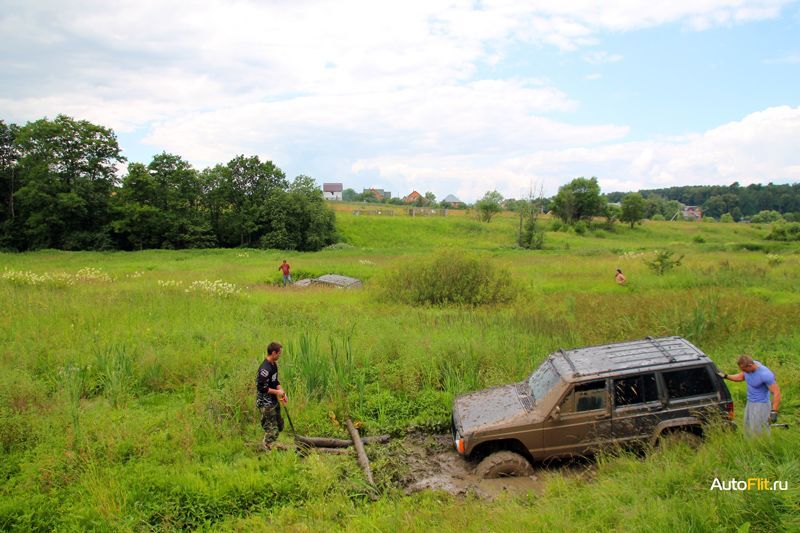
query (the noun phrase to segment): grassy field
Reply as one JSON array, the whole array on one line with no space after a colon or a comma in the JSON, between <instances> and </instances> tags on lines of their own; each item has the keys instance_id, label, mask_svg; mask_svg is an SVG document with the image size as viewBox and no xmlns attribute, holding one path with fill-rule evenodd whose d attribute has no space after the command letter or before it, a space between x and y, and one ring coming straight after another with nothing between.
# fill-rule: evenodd
<instances>
[{"instance_id":1,"label":"grassy field","mask_svg":"<svg viewBox=\"0 0 800 533\"><path fill-rule=\"evenodd\" d=\"M248 249L98 253L41 252L0 256L0 530L141 530L145 529L272 530L560 530L787 530L800 528L800 455L796 450L800 360L800 247L763 240L770 228L742 224L649 222L633 229L617 225L613 231L547 232L544 250L533 252L514 247L517 219L508 214L484 225L462 212L445 218L356 216L344 205L336 216L342 244L313 254ZM361 423L365 434L445 431L454 394L520 379L555 349L640 338L649 335L685 335L731 372L740 353L752 353L777 373L785 398L780 417L793 427L765 439L746 441L738 434L713 434L697 452L678 446L644 456L600 457L593 479L572 479L548 472L544 493L486 501L431 492L405 496L399 482L406 474L395 445L370 450L380 495L372 502L353 458L257 451L261 434L254 406L254 377L267 343L277 339L286 345L280 374L289 391L291 414L299 433L345 437L342 421L348 416ZM508 303L473 308L408 306L385 299L386 272L400 265L414 265L446 249L472 254L511 277L518 296ZM336 272L366 280L363 291L280 288L278 265L285 257L300 278ZM789 481L787 492L710 492L713 479L761 477ZM644 263L657 249L684 255L682 266L658 277ZM739 417L744 410L744 385L732 384ZM613 283L614 269L621 268L631 282L624 288Z\"/></svg>"}]
</instances>

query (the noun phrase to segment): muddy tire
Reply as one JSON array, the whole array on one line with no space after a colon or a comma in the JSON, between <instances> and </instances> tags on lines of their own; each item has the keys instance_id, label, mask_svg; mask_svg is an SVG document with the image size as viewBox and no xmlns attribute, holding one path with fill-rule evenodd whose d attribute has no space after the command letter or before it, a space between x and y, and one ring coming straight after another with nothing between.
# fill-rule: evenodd
<instances>
[{"instance_id":1,"label":"muddy tire","mask_svg":"<svg viewBox=\"0 0 800 533\"><path fill-rule=\"evenodd\" d=\"M509 451L500 451L491 454L482 460L476 468L475 473L478 477L485 479L490 479L502 477L525 476L530 476L534 474L533 468L526 458L517 453Z\"/></svg>"}]
</instances>

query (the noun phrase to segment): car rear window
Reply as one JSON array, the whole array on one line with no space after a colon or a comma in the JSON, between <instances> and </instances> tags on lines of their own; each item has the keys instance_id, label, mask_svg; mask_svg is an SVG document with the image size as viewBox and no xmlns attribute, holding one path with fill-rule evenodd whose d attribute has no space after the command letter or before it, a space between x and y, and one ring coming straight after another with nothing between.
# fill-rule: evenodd
<instances>
[{"instance_id":1,"label":"car rear window","mask_svg":"<svg viewBox=\"0 0 800 533\"><path fill-rule=\"evenodd\" d=\"M667 372L663 373L664 381L670 398L683 398L695 396L706 395L716 392L710 376L705 367L700 367Z\"/></svg>"},{"instance_id":2,"label":"car rear window","mask_svg":"<svg viewBox=\"0 0 800 533\"><path fill-rule=\"evenodd\" d=\"M619 407L655 401L659 400L655 374L651 373L614 380L614 390L615 406Z\"/></svg>"}]
</instances>

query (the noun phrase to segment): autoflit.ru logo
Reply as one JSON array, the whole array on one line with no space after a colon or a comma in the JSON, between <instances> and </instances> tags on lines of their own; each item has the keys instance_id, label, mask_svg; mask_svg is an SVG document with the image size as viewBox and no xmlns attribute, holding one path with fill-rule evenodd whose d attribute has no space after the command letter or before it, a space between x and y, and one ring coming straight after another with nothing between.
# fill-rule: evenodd
<instances>
[{"instance_id":1,"label":"autoflit.ru logo","mask_svg":"<svg viewBox=\"0 0 800 533\"><path fill-rule=\"evenodd\" d=\"M753 477L745 479L736 479L722 480L715 478L711 484L710 490L729 491L784 491L788 490L788 481L776 480L771 480L767 478Z\"/></svg>"}]
</instances>

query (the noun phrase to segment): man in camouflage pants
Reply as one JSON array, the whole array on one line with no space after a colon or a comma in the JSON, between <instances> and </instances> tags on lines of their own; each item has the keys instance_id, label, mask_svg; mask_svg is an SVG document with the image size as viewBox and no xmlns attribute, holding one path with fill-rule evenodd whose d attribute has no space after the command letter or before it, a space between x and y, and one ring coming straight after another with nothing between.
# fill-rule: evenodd
<instances>
[{"instance_id":1,"label":"man in camouflage pants","mask_svg":"<svg viewBox=\"0 0 800 533\"><path fill-rule=\"evenodd\" d=\"M270 450L283 427L283 421L280 411L280 402L286 404L287 398L285 391L281 387L278 377L278 367L277 362L282 353L282 345L277 342L271 342L267 348L267 355L259 368L256 381L257 393L256 405L261 413L261 425L265 432L263 443L265 449Z\"/></svg>"}]
</instances>

